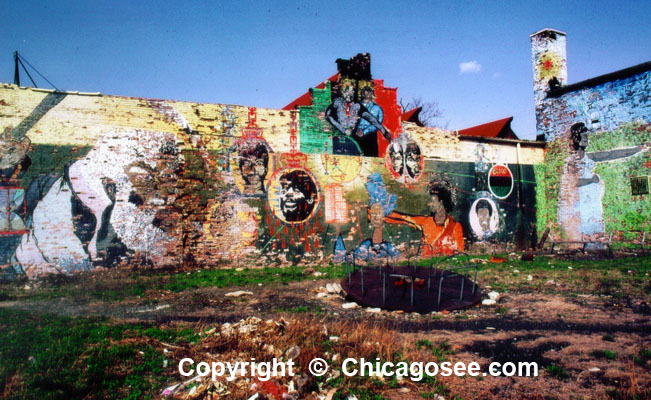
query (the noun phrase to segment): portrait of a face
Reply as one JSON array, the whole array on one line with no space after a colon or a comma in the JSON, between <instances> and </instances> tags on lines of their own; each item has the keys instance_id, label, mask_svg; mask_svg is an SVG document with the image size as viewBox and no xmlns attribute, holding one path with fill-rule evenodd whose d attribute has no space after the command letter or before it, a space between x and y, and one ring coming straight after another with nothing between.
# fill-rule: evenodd
<instances>
[{"instance_id":1,"label":"portrait of a face","mask_svg":"<svg viewBox=\"0 0 651 400\"><path fill-rule=\"evenodd\" d=\"M258 142L248 146L244 146L240 149L238 157L238 164L241 175L244 182L244 194L255 194L259 195L265 193L265 188L264 184L268 171L269 153L266 145L262 142Z\"/></svg>"},{"instance_id":2,"label":"portrait of a face","mask_svg":"<svg viewBox=\"0 0 651 400\"><path fill-rule=\"evenodd\" d=\"M381 203L374 203L370 209L370 214L369 214L371 226L376 229L381 229L384 224L384 212Z\"/></svg>"},{"instance_id":3,"label":"portrait of a face","mask_svg":"<svg viewBox=\"0 0 651 400\"><path fill-rule=\"evenodd\" d=\"M26 136L19 140L14 138L11 133L8 127L0 137L0 170L13 169L17 167L26 156L30 146L30 140Z\"/></svg>"},{"instance_id":4,"label":"portrait of a face","mask_svg":"<svg viewBox=\"0 0 651 400\"><path fill-rule=\"evenodd\" d=\"M452 209L452 194L447 188L441 185L430 184L428 191L429 191L430 197L428 204L430 215L434 217L436 224L440 225L444 224L448 214Z\"/></svg>"},{"instance_id":5,"label":"portrait of a face","mask_svg":"<svg viewBox=\"0 0 651 400\"><path fill-rule=\"evenodd\" d=\"M409 176L413 179L417 179L421 172L421 151L419 147L416 143L412 141L407 144L405 152L405 161L406 171Z\"/></svg>"},{"instance_id":6,"label":"portrait of a face","mask_svg":"<svg viewBox=\"0 0 651 400\"><path fill-rule=\"evenodd\" d=\"M279 204L283 219L288 222L301 222L309 218L316 204L317 194L316 185L310 176L304 170L292 170L281 175L279 181Z\"/></svg>"},{"instance_id":7,"label":"portrait of a face","mask_svg":"<svg viewBox=\"0 0 651 400\"><path fill-rule=\"evenodd\" d=\"M406 136L401 136L392 141L387 148L385 159L385 164L396 180L403 183L412 183L418 180L422 173L424 165L424 161L420 147L414 140Z\"/></svg>"},{"instance_id":8,"label":"portrait of a face","mask_svg":"<svg viewBox=\"0 0 651 400\"><path fill-rule=\"evenodd\" d=\"M355 92L354 87L352 83L348 81L344 81L342 84L341 89L341 96L346 103L350 103L354 100Z\"/></svg>"},{"instance_id":9,"label":"portrait of a face","mask_svg":"<svg viewBox=\"0 0 651 400\"><path fill-rule=\"evenodd\" d=\"M496 233L499 228L499 214L495 203L490 197L483 197L474 201L471 207L469 218L470 225L475 235L482 240L486 239Z\"/></svg>"},{"instance_id":10,"label":"portrait of a face","mask_svg":"<svg viewBox=\"0 0 651 400\"><path fill-rule=\"evenodd\" d=\"M373 88L369 86L366 86L361 89L361 99L363 104L367 104L371 102L372 101L374 96Z\"/></svg>"},{"instance_id":11,"label":"portrait of a face","mask_svg":"<svg viewBox=\"0 0 651 400\"><path fill-rule=\"evenodd\" d=\"M583 152L587 147L589 143L588 140L588 130L583 123L578 123L571 126L571 137L572 145L575 151Z\"/></svg>"},{"instance_id":12,"label":"portrait of a face","mask_svg":"<svg viewBox=\"0 0 651 400\"><path fill-rule=\"evenodd\" d=\"M404 169L403 158L404 154L401 145L397 142L393 142L389 147L389 158L391 167L396 174L402 175Z\"/></svg>"},{"instance_id":13,"label":"portrait of a face","mask_svg":"<svg viewBox=\"0 0 651 400\"><path fill-rule=\"evenodd\" d=\"M490 231L490 218L492 214L492 210L490 204L485 200L483 200L477 203L477 216L479 223L480 227L485 231Z\"/></svg>"}]
</instances>

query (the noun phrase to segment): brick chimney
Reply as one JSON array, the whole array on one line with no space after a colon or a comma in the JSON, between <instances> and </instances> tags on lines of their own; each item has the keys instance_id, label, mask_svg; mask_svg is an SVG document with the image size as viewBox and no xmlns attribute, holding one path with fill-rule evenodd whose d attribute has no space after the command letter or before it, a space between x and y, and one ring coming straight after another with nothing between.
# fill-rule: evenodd
<instances>
[{"instance_id":1,"label":"brick chimney","mask_svg":"<svg viewBox=\"0 0 651 400\"><path fill-rule=\"evenodd\" d=\"M533 74L534 97L536 116L536 123L538 138L540 140L549 140L553 139L553 132L550 136L549 127L550 123L547 118L551 116L547 111L551 104L551 100L547 98L547 92L552 88L567 85L566 33L557 30L546 28L531 35Z\"/></svg>"}]
</instances>

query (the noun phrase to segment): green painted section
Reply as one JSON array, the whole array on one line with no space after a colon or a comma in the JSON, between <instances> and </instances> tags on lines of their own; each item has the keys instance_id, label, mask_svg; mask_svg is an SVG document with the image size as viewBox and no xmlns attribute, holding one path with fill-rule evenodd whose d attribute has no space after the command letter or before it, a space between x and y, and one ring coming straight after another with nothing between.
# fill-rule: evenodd
<instances>
[{"instance_id":1,"label":"green painted section","mask_svg":"<svg viewBox=\"0 0 651 400\"><path fill-rule=\"evenodd\" d=\"M630 178L634 177L651 175L651 168L643 164L651 162L651 154L647 151L617 162L598 163L593 171L598 174L604 185L604 194L602 199L605 229L608 233L620 231L630 240L640 235L636 232L647 231L647 236L651 229L651 195L632 196ZM592 151L605 151L620 147L627 147L651 143L651 125L632 124L621 127L615 131L599 133L589 137L590 143L588 149Z\"/></svg>"},{"instance_id":2,"label":"green painted section","mask_svg":"<svg viewBox=\"0 0 651 400\"><path fill-rule=\"evenodd\" d=\"M548 145L544 163L536 164L534 166L535 181L537 182L535 194L536 194L536 224L539 238L548 226L553 234L561 235L561 230L557 223L558 205L561 175L565 162L569 155L569 143L567 139L559 139L547 144Z\"/></svg>"},{"instance_id":3,"label":"green painted section","mask_svg":"<svg viewBox=\"0 0 651 400\"><path fill-rule=\"evenodd\" d=\"M623 125L613 131L598 132L589 136L589 142L586 152L604 151L621 148L631 147L651 143L651 125L647 124L634 123Z\"/></svg>"},{"instance_id":4,"label":"green painted section","mask_svg":"<svg viewBox=\"0 0 651 400\"><path fill-rule=\"evenodd\" d=\"M331 136L333 127L325 120L325 111L331 102L331 84L329 81L324 89L311 89L313 105L309 106L300 106L299 111L300 141L300 149L302 153L312 154L316 153L320 154L332 151L332 143Z\"/></svg>"},{"instance_id":5,"label":"green painted section","mask_svg":"<svg viewBox=\"0 0 651 400\"><path fill-rule=\"evenodd\" d=\"M33 144L28 154L31 164L28 169L21 174L20 185L28 189L33 180L41 175L48 175L53 174L62 175L64 171L64 167L86 156L93 146L70 146L37 144Z\"/></svg>"}]
</instances>

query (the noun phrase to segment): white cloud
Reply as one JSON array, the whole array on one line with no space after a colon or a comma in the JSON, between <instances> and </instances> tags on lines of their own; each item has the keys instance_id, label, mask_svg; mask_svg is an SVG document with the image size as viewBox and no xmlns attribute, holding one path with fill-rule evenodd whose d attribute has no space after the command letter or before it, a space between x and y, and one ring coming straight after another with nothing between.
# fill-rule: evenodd
<instances>
[{"instance_id":1,"label":"white cloud","mask_svg":"<svg viewBox=\"0 0 651 400\"><path fill-rule=\"evenodd\" d=\"M499 72L495 72L492 76L493 79L497 79L501 78L502 74Z\"/></svg>"},{"instance_id":2,"label":"white cloud","mask_svg":"<svg viewBox=\"0 0 651 400\"><path fill-rule=\"evenodd\" d=\"M459 66L460 71L459 74L472 73L477 73L481 71L481 66L478 62L473 60L474 61L464 62L460 63Z\"/></svg>"}]
</instances>

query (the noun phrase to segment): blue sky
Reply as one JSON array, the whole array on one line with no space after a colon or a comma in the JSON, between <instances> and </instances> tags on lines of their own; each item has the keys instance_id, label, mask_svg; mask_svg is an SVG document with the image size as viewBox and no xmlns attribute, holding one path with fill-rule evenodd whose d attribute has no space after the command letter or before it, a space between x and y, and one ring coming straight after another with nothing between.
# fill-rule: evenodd
<instances>
[{"instance_id":1,"label":"blue sky","mask_svg":"<svg viewBox=\"0 0 651 400\"><path fill-rule=\"evenodd\" d=\"M571 83L651 60L651 2L645 1L454 1L330 1L326 2L236 1L26 1L0 0L0 82L13 83L13 50L17 50L60 89L129 96L279 108L337 71L335 61L362 52L371 52L373 78L384 79L387 86L398 87L398 97L438 101L443 117L439 122L451 129L459 129L514 115L513 129L521 138L535 139L530 34L547 27L567 32L568 79ZM45 81L36 78L38 86L50 87ZM20 83L30 82L23 73Z\"/></svg>"}]
</instances>

